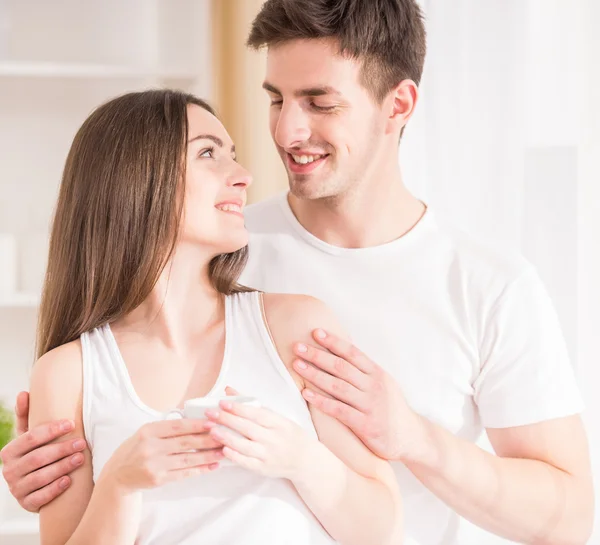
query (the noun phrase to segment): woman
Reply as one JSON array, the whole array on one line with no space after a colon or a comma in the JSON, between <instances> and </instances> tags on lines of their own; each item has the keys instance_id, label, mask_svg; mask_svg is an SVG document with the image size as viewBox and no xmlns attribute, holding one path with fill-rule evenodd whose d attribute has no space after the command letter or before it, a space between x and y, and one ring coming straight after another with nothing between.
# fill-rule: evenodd
<instances>
[{"instance_id":1,"label":"woman","mask_svg":"<svg viewBox=\"0 0 600 545\"><path fill-rule=\"evenodd\" d=\"M40 511L42 544L259 544L400 543L400 501L393 472L340 423L308 408L300 394L304 384L292 369L292 343L300 338L310 342L309 332L318 324L340 334L339 325L320 301L301 296L256 293L235 283L245 263L247 238L242 212L250 176L236 161L231 139L208 105L191 95L168 90L126 94L103 105L88 118L76 136L67 159L54 220L38 332L38 359L32 376L30 425L62 418L75 420L74 437L84 433L90 447L83 466L72 475L72 487ZM260 399L262 409L224 402L204 420L164 420L164 414L191 398L235 393L231 387ZM220 466L225 457L234 464Z\"/></svg>"}]
</instances>

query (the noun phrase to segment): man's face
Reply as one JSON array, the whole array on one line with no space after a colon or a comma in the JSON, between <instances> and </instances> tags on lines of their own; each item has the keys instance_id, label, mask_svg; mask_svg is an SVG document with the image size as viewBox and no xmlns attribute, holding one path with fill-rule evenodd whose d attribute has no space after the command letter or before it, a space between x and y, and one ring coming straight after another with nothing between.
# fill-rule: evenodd
<instances>
[{"instance_id":1,"label":"man's face","mask_svg":"<svg viewBox=\"0 0 600 545\"><path fill-rule=\"evenodd\" d=\"M359 80L361 63L341 56L333 40L298 40L270 47L268 52L267 71L264 87L271 98L270 119L271 134L288 173L291 193L300 198L315 199L339 196L351 189L369 174L378 161L379 144L383 138L385 118L381 107L377 105Z\"/></svg>"}]
</instances>

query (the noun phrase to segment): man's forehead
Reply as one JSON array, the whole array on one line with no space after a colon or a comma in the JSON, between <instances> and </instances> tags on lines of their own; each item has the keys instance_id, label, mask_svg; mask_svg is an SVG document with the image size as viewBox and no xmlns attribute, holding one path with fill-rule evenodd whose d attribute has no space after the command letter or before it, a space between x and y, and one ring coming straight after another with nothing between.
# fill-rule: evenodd
<instances>
[{"instance_id":1,"label":"man's forehead","mask_svg":"<svg viewBox=\"0 0 600 545\"><path fill-rule=\"evenodd\" d=\"M318 87L327 85L332 86L336 80L350 78L356 75L360 70L362 63L356 59L341 54L332 48L325 46L291 42L290 44L284 44L269 48L266 65L266 80L276 86L289 82L294 82L294 86L300 88Z\"/></svg>"},{"instance_id":2,"label":"man's forehead","mask_svg":"<svg viewBox=\"0 0 600 545\"><path fill-rule=\"evenodd\" d=\"M325 66L314 68L307 66L298 66L291 58L286 67L283 63L282 68L276 67L268 68L262 86L266 91L277 94L289 94L297 97L331 95L338 96L349 93L349 86L359 81L359 72L349 67L343 69Z\"/></svg>"}]
</instances>

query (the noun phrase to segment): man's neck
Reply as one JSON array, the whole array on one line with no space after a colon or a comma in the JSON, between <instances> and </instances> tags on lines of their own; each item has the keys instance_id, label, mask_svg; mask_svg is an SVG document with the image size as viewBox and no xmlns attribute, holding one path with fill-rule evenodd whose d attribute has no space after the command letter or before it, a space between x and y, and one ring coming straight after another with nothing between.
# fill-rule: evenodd
<instances>
[{"instance_id":1,"label":"man's neck","mask_svg":"<svg viewBox=\"0 0 600 545\"><path fill-rule=\"evenodd\" d=\"M319 239L332 245L345 248L363 248L376 246L398 239L407 233L419 222L425 211L425 205L411 194L404 186L400 178L387 184L379 180L370 187L363 186L343 195L332 198L314 200L300 199L288 193L288 201L295 216L304 228Z\"/></svg>"}]
</instances>

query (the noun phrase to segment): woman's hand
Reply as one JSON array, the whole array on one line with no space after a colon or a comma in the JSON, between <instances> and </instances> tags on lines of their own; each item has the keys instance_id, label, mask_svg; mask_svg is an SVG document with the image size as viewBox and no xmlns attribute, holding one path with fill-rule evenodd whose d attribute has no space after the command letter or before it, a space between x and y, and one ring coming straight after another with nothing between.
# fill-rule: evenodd
<instances>
[{"instance_id":1,"label":"woman's hand","mask_svg":"<svg viewBox=\"0 0 600 545\"><path fill-rule=\"evenodd\" d=\"M224 456L242 467L268 477L286 478L294 481L301 473L307 462L311 444L317 443L302 427L270 410L227 401L221 401L219 410L207 410L206 415L210 421L210 434L215 440L224 445L223 452ZM222 429L221 425L230 429Z\"/></svg>"},{"instance_id":2,"label":"woman's hand","mask_svg":"<svg viewBox=\"0 0 600 545\"><path fill-rule=\"evenodd\" d=\"M207 420L191 419L176 419L149 423L143 426L116 450L102 471L99 481L110 481L126 493L162 486L167 483L213 471L219 467L219 461L223 459L222 445L208 434Z\"/></svg>"}]
</instances>

